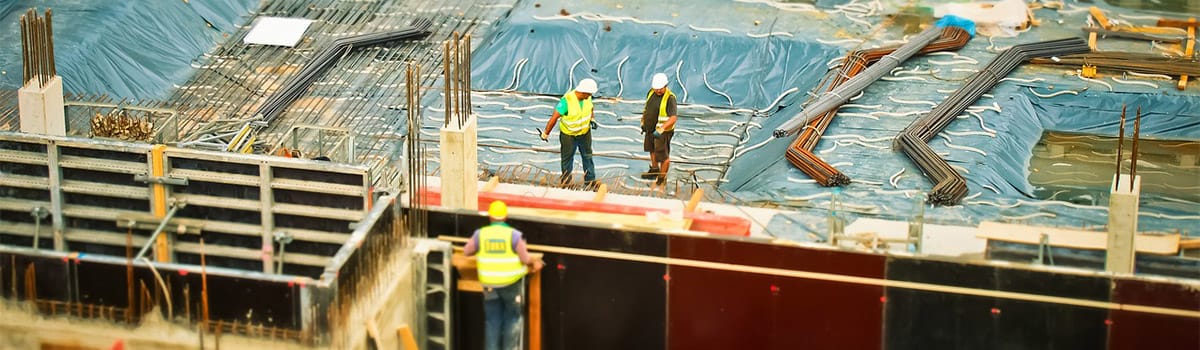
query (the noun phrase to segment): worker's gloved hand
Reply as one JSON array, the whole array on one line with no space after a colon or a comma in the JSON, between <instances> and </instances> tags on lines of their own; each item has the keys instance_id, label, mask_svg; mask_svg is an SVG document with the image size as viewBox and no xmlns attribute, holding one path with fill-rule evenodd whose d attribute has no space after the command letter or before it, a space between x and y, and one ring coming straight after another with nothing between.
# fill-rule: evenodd
<instances>
[{"instance_id":1,"label":"worker's gloved hand","mask_svg":"<svg viewBox=\"0 0 1200 350\"><path fill-rule=\"evenodd\" d=\"M594 120L591 120L589 125L590 129L598 129L599 127L598 123Z\"/></svg>"},{"instance_id":2,"label":"worker's gloved hand","mask_svg":"<svg viewBox=\"0 0 1200 350\"><path fill-rule=\"evenodd\" d=\"M548 132L544 132L540 134L540 137L543 142L544 141L548 142L549 133Z\"/></svg>"},{"instance_id":3,"label":"worker's gloved hand","mask_svg":"<svg viewBox=\"0 0 1200 350\"><path fill-rule=\"evenodd\" d=\"M544 261L540 258L536 258L530 265L529 268L529 272L537 272L541 270L544 266L545 265Z\"/></svg>"},{"instance_id":4,"label":"worker's gloved hand","mask_svg":"<svg viewBox=\"0 0 1200 350\"><path fill-rule=\"evenodd\" d=\"M653 136L656 137L661 137L662 135L662 130L660 129L655 129L654 133L653 131Z\"/></svg>"}]
</instances>

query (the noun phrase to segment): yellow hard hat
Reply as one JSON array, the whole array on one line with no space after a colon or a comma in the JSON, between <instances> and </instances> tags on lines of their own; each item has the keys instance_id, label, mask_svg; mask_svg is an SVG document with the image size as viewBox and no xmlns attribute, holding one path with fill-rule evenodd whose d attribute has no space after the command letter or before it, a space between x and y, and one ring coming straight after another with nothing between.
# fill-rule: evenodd
<instances>
[{"instance_id":1,"label":"yellow hard hat","mask_svg":"<svg viewBox=\"0 0 1200 350\"><path fill-rule=\"evenodd\" d=\"M503 219L507 217L507 205L503 201L497 200L491 203L488 210L488 213L491 218L498 219Z\"/></svg>"}]
</instances>

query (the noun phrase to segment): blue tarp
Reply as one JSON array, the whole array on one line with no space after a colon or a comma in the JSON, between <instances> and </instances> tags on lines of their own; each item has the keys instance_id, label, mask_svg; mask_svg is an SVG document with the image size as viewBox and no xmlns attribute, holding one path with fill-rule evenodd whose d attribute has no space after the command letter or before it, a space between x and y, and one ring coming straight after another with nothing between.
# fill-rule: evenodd
<instances>
[{"instance_id":1,"label":"blue tarp","mask_svg":"<svg viewBox=\"0 0 1200 350\"><path fill-rule=\"evenodd\" d=\"M143 99L159 99L167 97L172 87L185 81L192 73L191 62L235 30L234 25L242 20L259 2L254 0L163 1L152 0L112 1L63 0L14 0L0 3L0 42L10 43L0 48L0 68L6 73L0 76L0 89L17 89L21 84L20 33L18 19L27 9L36 7L40 13L52 8L56 64L59 75L64 77L65 91L71 93L107 94L118 98Z\"/></svg>"}]
</instances>

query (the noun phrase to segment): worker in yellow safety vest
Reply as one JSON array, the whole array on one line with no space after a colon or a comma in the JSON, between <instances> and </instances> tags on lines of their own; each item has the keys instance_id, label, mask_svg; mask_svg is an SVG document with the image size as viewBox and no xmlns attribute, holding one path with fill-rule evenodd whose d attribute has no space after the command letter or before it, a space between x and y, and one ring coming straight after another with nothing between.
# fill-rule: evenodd
<instances>
[{"instance_id":1,"label":"worker in yellow safety vest","mask_svg":"<svg viewBox=\"0 0 1200 350\"><path fill-rule=\"evenodd\" d=\"M493 349L518 350L521 346L523 318L522 307L523 278L527 271L536 272L545 265L540 259L530 257L522 233L506 224L507 206L503 201L495 201L490 204L488 211L491 224L475 231L470 240L464 248L464 255L477 257L477 268L480 281L483 287L485 322L485 349Z\"/></svg>"},{"instance_id":2,"label":"worker in yellow safety vest","mask_svg":"<svg viewBox=\"0 0 1200 350\"><path fill-rule=\"evenodd\" d=\"M571 183L571 174L573 170L573 158L577 148L581 157L585 175L585 183L589 188L593 188L597 185L593 158L591 129L597 127L593 117L593 106L591 96L598 90L597 83L592 79L582 79L574 90L568 91L560 100L547 123L540 136L543 141L547 141L552 128L558 123L560 134L559 138L560 144L561 171L560 184L565 185Z\"/></svg>"},{"instance_id":3,"label":"worker in yellow safety vest","mask_svg":"<svg viewBox=\"0 0 1200 350\"><path fill-rule=\"evenodd\" d=\"M651 88L647 95L646 102L641 121L641 127L644 134L644 151L650 152L650 170L642 174L643 178L656 178L656 184L661 185L665 183L670 164L669 157L670 144L674 134L674 130L677 120L677 108L675 95L667 88L668 78L664 73L657 73L652 77Z\"/></svg>"}]
</instances>

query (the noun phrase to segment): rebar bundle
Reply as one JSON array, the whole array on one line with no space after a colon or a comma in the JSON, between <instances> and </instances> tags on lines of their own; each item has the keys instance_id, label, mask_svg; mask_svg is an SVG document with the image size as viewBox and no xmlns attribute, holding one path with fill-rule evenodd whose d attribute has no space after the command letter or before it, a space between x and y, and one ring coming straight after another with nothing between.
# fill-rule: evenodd
<instances>
[{"instance_id":1,"label":"rebar bundle","mask_svg":"<svg viewBox=\"0 0 1200 350\"><path fill-rule=\"evenodd\" d=\"M896 143L902 152L911 159L935 185L928 195L928 202L938 205L955 205L967 194L966 179L954 169L928 146L927 142L944 129L961 113L1015 69L1019 64L1032 58L1075 54L1088 52L1089 48L1085 40L1078 38L1069 38L1019 45L1015 46L1001 53L979 72L970 77L968 81L938 105L929 113L913 122L898 135Z\"/></svg>"},{"instance_id":2,"label":"rebar bundle","mask_svg":"<svg viewBox=\"0 0 1200 350\"><path fill-rule=\"evenodd\" d=\"M115 138L128 141L138 141L147 142L153 139L154 135L154 129L152 123L144 119L131 116L124 110L114 110L107 114L96 113L91 121L91 128L93 136Z\"/></svg>"},{"instance_id":3,"label":"rebar bundle","mask_svg":"<svg viewBox=\"0 0 1200 350\"><path fill-rule=\"evenodd\" d=\"M26 85L30 85L40 88L57 75L54 58L54 48L52 34L52 10L46 9L44 17L38 16L37 12L32 8L19 18L21 34L23 78L22 82Z\"/></svg>"},{"instance_id":4,"label":"rebar bundle","mask_svg":"<svg viewBox=\"0 0 1200 350\"><path fill-rule=\"evenodd\" d=\"M343 57L356 48L366 47L395 41L420 38L430 34L431 20L422 18L413 21L407 29L389 32L365 34L335 39L331 44L325 47L311 60L305 64L295 75L290 78L252 114L256 120L243 127L247 129L257 129L269 124L295 101L302 96L317 79ZM229 147L230 151L243 149L245 144L254 138L247 135L238 139L238 144Z\"/></svg>"},{"instance_id":5,"label":"rebar bundle","mask_svg":"<svg viewBox=\"0 0 1200 350\"><path fill-rule=\"evenodd\" d=\"M787 160L793 165L823 186L842 186L850 183L850 178L823 160L812 152L837 113L836 105L835 108L819 116L806 124L785 153ZM838 70L819 86L827 86L830 91L862 72L870 65L895 51L899 45L867 50L858 50L849 52ZM924 54L929 52L958 50L966 45L971 38L967 31L958 27L950 26L943 29L939 38L922 48L916 54Z\"/></svg>"},{"instance_id":6,"label":"rebar bundle","mask_svg":"<svg viewBox=\"0 0 1200 350\"><path fill-rule=\"evenodd\" d=\"M1169 57L1157 54L1126 52L1099 52L1062 56L1055 60L1044 58L1037 58L1030 61L1035 64L1053 64L1073 66L1077 67L1086 64L1108 69L1154 74L1163 74L1176 76L1181 75L1200 75L1200 63L1185 57Z\"/></svg>"},{"instance_id":7,"label":"rebar bundle","mask_svg":"<svg viewBox=\"0 0 1200 350\"><path fill-rule=\"evenodd\" d=\"M829 111L833 110L864 89L894 68L940 37L944 27L932 26L914 37L908 42L891 52L879 58L879 62L867 68L860 74L850 79L833 89L824 93L815 101L807 106L801 113L782 125L773 133L774 137L779 138L797 133L805 125Z\"/></svg>"}]
</instances>

